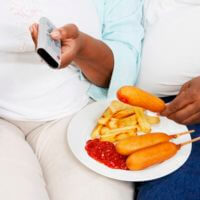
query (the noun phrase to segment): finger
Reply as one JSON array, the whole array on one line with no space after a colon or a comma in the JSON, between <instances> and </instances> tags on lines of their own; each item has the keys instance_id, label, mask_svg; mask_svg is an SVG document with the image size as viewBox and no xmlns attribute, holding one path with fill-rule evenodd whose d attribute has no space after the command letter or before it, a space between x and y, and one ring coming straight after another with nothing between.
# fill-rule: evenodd
<instances>
[{"instance_id":1,"label":"finger","mask_svg":"<svg viewBox=\"0 0 200 200\"><path fill-rule=\"evenodd\" d=\"M63 40L71 38L72 39L76 39L78 37L79 33L79 31L76 25L72 24L67 24L69 25L66 25L58 29L53 30L51 34L50 34L52 38L52 39L57 40Z\"/></svg>"},{"instance_id":2,"label":"finger","mask_svg":"<svg viewBox=\"0 0 200 200\"><path fill-rule=\"evenodd\" d=\"M66 46L64 50L62 50L63 52L61 56L61 61L60 68L63 68L69 65L70 65L73 60L75 56L75 53L72 48L69 47L68 49Z\"/></svg>"},{"instance_id":3,"label":"finger","mask_svg":"<svg viewBox=\"0 0 200 200\"><path fill-rule=\"evenodd\" d=\"M37 48L38 37L39 25L35 23L35 24L32 25L29 29L31 33L32 38L35 45Z\"/></svg>"},{"instance_id":4,"label":"finger","mask_svg":"<svg viewBox=\"0 0 200 200\"><path fill-rule=\"evenodd\" d=\"M69 65L70 65L73 60L74 57L73 54L67 53L63 54L61 56L61 61L60 68L63 68Z\"/></svg>"},{"instance_id":5,"label":"finger","mask_svg":"<svg viewBox=\"0 0 200 200\"><path fill-rule=\"evenodd\" d=\"M176 97L172 102L167 105L165 110L160 114L163 116L167 116L171 115L176 112L178 111L189 104L193 102L191 101L193 101L191 97L184 91Z\"/></svg>"},{"instance_id":6,"label":"finger","mask_svg":"<svg viewBox=\"0 0 200 200\"><path fill-rule=\"evenodd\" d=\"M191 116L199 112L200 111L200 107L198 102L197 102L190 104L185 107L182 109L168 116L168 118L175 121L179 123L182 123Z\"/></svg>"},{"instance_id":7,"label":"finger","mask_svg":"<svg viewBox=\"0 0 200 200\"><path fill-rule=\"evenodd\" d=\"M199 112L197 113L196 113L185 120L184 119L183 124L187 125L198 124L200 123L200 112Z\"/></svg>"},{"instance_id":8,"label":"finger","mask_svg":"<svg viewBox=\"0 0 200 200\"><path fill-rule=\"evenodd\" d=\"M191 81L189 81L184 84L183 85L180 90L179 94L185 91L191 87Z\"/></svg>"}]
</instances>

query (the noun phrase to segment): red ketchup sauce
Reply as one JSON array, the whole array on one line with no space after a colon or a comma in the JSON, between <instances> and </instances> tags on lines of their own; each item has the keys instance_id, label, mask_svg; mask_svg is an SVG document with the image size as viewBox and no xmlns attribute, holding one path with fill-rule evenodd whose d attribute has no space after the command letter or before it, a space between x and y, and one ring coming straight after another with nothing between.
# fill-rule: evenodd
<instances>
[{"instance_id":1,"label":"red ketchup sauce","mask_svg":"<svg viewBox=\"0 0 200 200\"><path fill-rule=\"evenodd\" d=\"M119 154L116 150L114 144L110 142L101 141L98 139L93 139L95 140L91 140L87 141L85 148L89 156L103 164L111 168L115 169L119 169L128 170L127 166L126 165L126 161L127 157Z\"/></svg>"}]
</instances>

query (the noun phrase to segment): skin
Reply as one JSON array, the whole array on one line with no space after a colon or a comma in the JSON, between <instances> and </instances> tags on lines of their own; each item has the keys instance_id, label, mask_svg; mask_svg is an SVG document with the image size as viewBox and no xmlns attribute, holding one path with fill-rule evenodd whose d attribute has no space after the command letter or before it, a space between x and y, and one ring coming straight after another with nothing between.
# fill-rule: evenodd
<instances>
[{"instance_id":1,"label":"skin","mask_svg":"<svg viewBox=\"0 0 200 200\"><path fill-rule=\"evenodd\" d=\"M179 123L187 125L196 124L200 123L200 76L198 76L183 85L179 93L175 99L169 104L167 105L165 110L160 114L163 116L165 116Z\"/></svg>"},{"instance_id":2,"label":"skin","mask_svg":"<svg viewBox=\"0 0 200 200\"><path fill-rule=\"evenodd\" d=\"M88 80L98 86L106 88L109 84L114 65L114 57L112 51L106 44L101 41L94 38L80 31L76 25L72 24L69 24L64 26L53 31L51 34L52 39L57 40L61 40L62 45L61 64L60 68L66 68L72 61L80 68L82 72ZM37 47L38 29L38 24L33 24L30 28L31 35L34 42Z\"/></svg>"}]
</instances>

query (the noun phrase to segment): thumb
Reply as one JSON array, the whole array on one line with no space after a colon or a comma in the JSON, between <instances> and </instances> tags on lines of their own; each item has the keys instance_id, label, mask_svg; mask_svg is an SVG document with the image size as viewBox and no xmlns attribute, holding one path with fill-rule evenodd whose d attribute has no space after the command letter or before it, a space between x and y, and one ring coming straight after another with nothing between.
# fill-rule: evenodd
<instances>
[{"instance_id":1,"label":"thumb","mask_svg":"<svg viewBox=\"0 0 200 200\"><path fill-rule=\"evenodd\" d=\"M66 39L76 39L78 37L79 33L78 27L76 25L72 24L67 24L69 25L66 25L60 28L53 30L50 35L51 35L52 39L57 40L62 40L62 41Z\"/></svg>"},{"instance_id":2,"label":"thumb","mask_svg":"<svg viewBox=\"0 0 200 200\"><path fill-rule=\"evenodd\" d=\"M176 112L177 112L185 107L192 102L192 100L188 94L186 94L188 93L184 91L180 93L172 102L167 105L165 110L160 114L163 116L167 116L171 115Z\"/></svg>"},{"instance_id":3,"label":"thumb","mask_svg":"<svg viewBox=\"0 0 200 200\"><path fill-rule=\"evenodd\" d=\"M55 40L61 40L61 34L59 30L60 29L57 29L53 30L50 34L51 38Z\"/></svg>"}]
</instances>

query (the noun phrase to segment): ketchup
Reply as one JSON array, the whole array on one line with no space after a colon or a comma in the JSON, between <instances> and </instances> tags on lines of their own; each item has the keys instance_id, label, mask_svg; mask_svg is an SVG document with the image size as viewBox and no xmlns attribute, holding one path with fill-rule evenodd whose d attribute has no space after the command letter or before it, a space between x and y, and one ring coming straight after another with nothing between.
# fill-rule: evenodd
<instances>
[{"instance_id":1,"label":"ketchup","mask_svg":"<svg viewBox=\"0 0 200 200\"><path fill-rule=\"evenodd\" d=\"M115 146L113 143L104 141L100 141L99 139L93 139L95 140L91 140L87 141L85 148L89 156L103 164L111 168L115 169L119 169L128 170L128 169L126 165L126 161L127 157L122 155L121 155L116 151Z\"/></svg>"}]
</instances>

